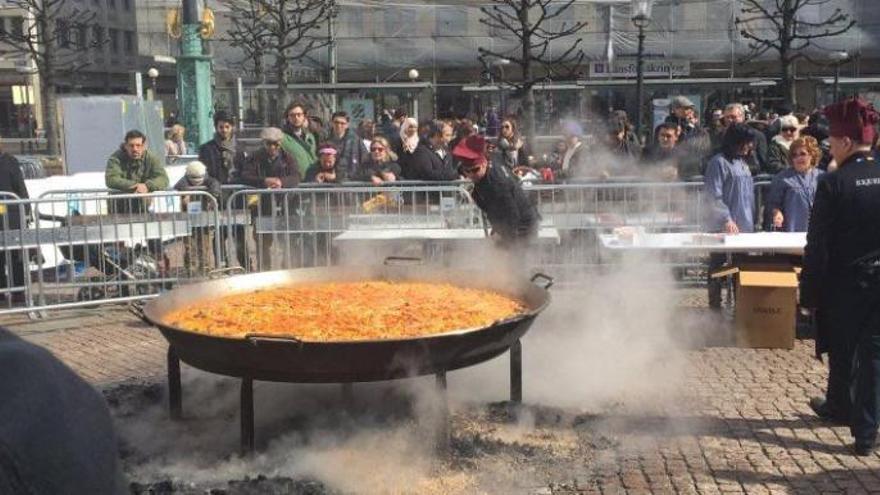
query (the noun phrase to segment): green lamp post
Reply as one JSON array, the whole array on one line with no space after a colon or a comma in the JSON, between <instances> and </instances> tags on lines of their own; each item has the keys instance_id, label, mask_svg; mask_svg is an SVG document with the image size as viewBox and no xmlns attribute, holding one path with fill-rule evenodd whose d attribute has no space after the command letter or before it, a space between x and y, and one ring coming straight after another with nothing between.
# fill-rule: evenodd
<instances>
[{"instance_id":1,"label":"green lamp post","mask_svg":"<svg viewBox=\"0 0 880 495\"><path fill-rule=\"evenodd\" d=\"M211 57L204 54L203 39L213 33L213 25L206 26L199 17L198 0L183 0L180 45L180 54L177 58L177 81L178 101L181 120L186 129L186 141L197 146L210 140L214 132L212 123L213 115L213 103L211 83L212 70Z\"/></svg>"}]
</instances>

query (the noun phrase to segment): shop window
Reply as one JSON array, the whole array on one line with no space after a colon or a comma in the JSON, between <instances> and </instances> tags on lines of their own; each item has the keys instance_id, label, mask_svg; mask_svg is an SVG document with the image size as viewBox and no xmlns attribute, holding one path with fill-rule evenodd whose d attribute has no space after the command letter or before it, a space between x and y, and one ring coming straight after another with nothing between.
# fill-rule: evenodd
<instances>
[{"instance_id":1,"label":"shop window","mask_svg":"<svg viewBox=\"0 0 880 495\"><path fill-rule=\"evenodd\" d=\"M23 36L24 34L24 18L19 16L7 18L7 25L12 33L16 35Z\"/></svg>"},{"instance_id":2,"label":"shop window","mask_svg":"<svg viewBox=\"0 0 880 495\"><path fill-rule=\"evenodd\" d=\"M111 53L115 54L119 54L119 30L112 28L108 29L110 48Z\"/></svg>"},{"instance_id":3,"label":"shop window","mask_svg":"<svg viewBox=\"0 0 880 495\"><path fill-rule=\"evenodd\" d=\"M102 48L102 46L105 41L105 34L104 27L99 25L92 25L92 37L95 45L100 51Z\"/></svg>"},{"instance_id":4,"label":"shop window","mask_svg":"<svg viewBox=\"0 0 880 495\"><path fill-rule=\"evenodd\" d=\"M88 45L88 26L85 24L78 24L74 32L75 40L75 46L81 49L86 49Z\"/></svg>"},{"instance_id":5,"label":"shop window","mask_svg":"<svg viewBox=\"0 0 880 495\"><path fill-rule=\"evenodd\" d=\"M55 39L57 45L62 48L71 48L71 30L69 25L67 21L59 19L60 20L56 20Z\"/></svg>"},{"instance_id":6,"label":"shop window","mask_svg":"<svg viewBox=\"0 0 880 495\"><path fill-rule=\"evenodd\" d=\"M131 31L124 31L124 49L126 54L134 54L134 33Z\"/></svg>"}]
</instances>

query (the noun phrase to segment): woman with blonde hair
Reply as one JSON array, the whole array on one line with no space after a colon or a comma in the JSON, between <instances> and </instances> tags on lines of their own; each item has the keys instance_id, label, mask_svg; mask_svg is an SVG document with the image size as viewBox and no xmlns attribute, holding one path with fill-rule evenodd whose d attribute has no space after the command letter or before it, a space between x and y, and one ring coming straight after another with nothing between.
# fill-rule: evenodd
<instances>
[{"instance_id":1,"label":"woman with blonde hair","mask_svg":"<svg viewBox=\"0 0 880 495\"><path fill-rule=\"evenodd\" d=\"M370 144L370 153L367 159L363 161L355 179L359 181L369 181L376 185L386 182L393 182L400 179L401 169L397 162L397 155L392 151L388 140L382 136L375 136Z\"/></svg>"},{"instance_id":2,"label":"woman with blonde hair","mask_svg":"<svg viewBox=\"0 0 880 495\"><path fill-rule=\"evenodd\" d=\"M779 118L779 127L780 131L770 142L768 146L767 163L767 172L774 174L791 167L790 152L790 148L792 144L799 136L801 126L797 118L793 115L786 115Z\"/></svg>"},{"instance_id":3,"label":"woman with blonde hair","mask_svg":"<svg viewBox=\"0 0 880 495\"><path fill-rule=\"evenodd\" d=\"M185 127L179 124L174 124L169 130L167 134L167 138L165 142L166 156L181 156L187 154L187 146L185 140Z\"/></svg>"},{"instance_id":4,"label":"woman with blonde hair","mask_svg":"<svg viewBox=\"0 0 880 495\"><path fill-rule=\"evenodd\" d=\"M789 155L792 166L779 172L773 179L766 205L769 214L770 224L773 229L789 232L806 232L809 222L809 217L816 191L819 176L823 173L817 166L821 159L822 153L817 140L809 135L793 140L789 148Z\"/></svg>"}]
</instances>

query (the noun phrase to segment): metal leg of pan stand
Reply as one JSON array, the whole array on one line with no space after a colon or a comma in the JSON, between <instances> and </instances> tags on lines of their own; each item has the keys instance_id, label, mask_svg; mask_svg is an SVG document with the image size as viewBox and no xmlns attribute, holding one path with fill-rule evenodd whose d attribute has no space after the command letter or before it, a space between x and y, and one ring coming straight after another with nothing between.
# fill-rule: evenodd
<instances>
[{"instance_id":1,"label":"metal leg of pan stand","mask_svg":"<svg viewBox=\"0 0 880 495\"><path fill-rule=\"evenodd\" d=\"M445 372L440 372L435 375L436 388L439 396L438 413L436 445L437 452L442 455L446 455L450 450L450 418L447 391L447 380Z\"/></svg>"},{"instance_id":2,"label":"metal leg of pan stand","mask_svg":"<svg viewBox=\"0 0 880 495\"><path fill-rule=\"evenodd\" d=\"M510 348L510 386L511 402L519 405L522 401L522 348L521 343L518 339Z\"/></svg>"},{"instance_id":3,"label":"metal leg of pan stand","mask_svg":"<svg viewBox=\"0 0 880 495\"><path fill-rule=\"evenodd\" d=\"M169 346L167 357L168 387L169 391L169 409L171 420L178 420L182 418L182 391L181 380L180 361L173 346Z\"/></svg>"},{"instance_id":4,"label":"metal leg of pan stand","mask_svg":"<svg viewBox=\"0 0 880 495\"><path fill-rule=\"evenodd\" d=\"M242 455L253 453L255 444L254 423L253 388L253 379L243 376L241 384L241 409L240 413L241 427L240 437Z\"/></svg>"}]
</instances>

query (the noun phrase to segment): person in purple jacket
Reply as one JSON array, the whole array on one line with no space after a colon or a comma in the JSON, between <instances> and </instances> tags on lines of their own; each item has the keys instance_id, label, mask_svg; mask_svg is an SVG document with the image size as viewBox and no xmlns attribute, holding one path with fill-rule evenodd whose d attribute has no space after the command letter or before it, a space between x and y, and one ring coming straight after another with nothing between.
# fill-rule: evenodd
<instances>
[{"instance_id":1,"label":"person in purple jacket","mask_svg":"<svg viewBox=\"0 0 880 495\"><path fill-rule=\"evenodd\" d=\"M794 140L790 146L789 156L792 166L783 170L776 175L772 182L766 205L770 218L770 223L773 229L789 232L806 232L809 224L809 217L816 192L818 180L823 171L816 167L823 156L817 140L809 135Z\"/></svg>"},{"instance_id":2,"label":"person in purple jacket","mask_svg":"<svg viewBox=\"0 0 880 495\"><path fill-rule=\"evenodd\" d=\"M728 234L749 233L754 231L754 182L746 159L753 152L754 138L750 129L744 124L733 124L725 131L722 141L722 151L711 158L708 163L704 179L704 194L707 201L707 231L712 232L720 232ZM721 280L710 275L724 264L726 257L722 254L712 254L710 258L709 266L708 295L710 308L719 309L721 301Z\"/></svg>"}]
</instances>

